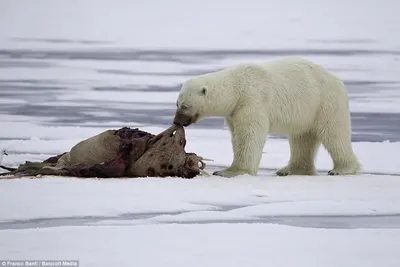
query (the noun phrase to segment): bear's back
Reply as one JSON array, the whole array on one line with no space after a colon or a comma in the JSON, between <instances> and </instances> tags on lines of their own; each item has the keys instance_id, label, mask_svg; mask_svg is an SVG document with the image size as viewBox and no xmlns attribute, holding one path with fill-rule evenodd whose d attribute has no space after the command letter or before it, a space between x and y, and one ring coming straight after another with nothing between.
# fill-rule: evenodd
<instances>
[{"instance_id":1,"label":"bear's back","mask_svg":"<svg viewBox=\"0 0 400 267\"><path fill-rule=\"evenodd\" d=\"M313 124L318 114L326 99L335 99L331 97L338 94L336 90L342 90L341 86L335 86L331 87L326 85L338 79L323 68L307 60L294 57L290 57L262 64L241 64L238 69L241 74L244 70L248 73L241 76L253 78L246 83L246 78L242 81L243 91L248 97L247 101L255 102L257 106L263 106L259 111L263 110L269 114L270 125L273 132L290 132L292 129L297 132L301 128L307 129Z\"/></svg>"}]
</instances>

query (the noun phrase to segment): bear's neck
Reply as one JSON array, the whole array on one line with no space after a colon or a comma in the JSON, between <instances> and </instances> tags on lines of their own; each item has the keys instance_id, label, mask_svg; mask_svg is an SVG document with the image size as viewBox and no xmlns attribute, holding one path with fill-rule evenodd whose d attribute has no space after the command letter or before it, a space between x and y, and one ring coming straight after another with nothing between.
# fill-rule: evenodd
<instances>
[{"instance_id":1,"label":"bear's neck","mask_svg":"<svg viewBox=\"0 0 400 267\"><path fill-rule=\"evenodd\" d=\"M240 94L236 93L237 87L237 83L235 82L235 78L230 69L227 69L215 74L219 75L214 80L219 82L214 86L219 90L215 90L215 94L212 97L219 100L219 104L214 107L214 110L210 110L213 114L213 116L230 117L234 114L236 109L239 102Z\"/></svg>"}]
</instances>

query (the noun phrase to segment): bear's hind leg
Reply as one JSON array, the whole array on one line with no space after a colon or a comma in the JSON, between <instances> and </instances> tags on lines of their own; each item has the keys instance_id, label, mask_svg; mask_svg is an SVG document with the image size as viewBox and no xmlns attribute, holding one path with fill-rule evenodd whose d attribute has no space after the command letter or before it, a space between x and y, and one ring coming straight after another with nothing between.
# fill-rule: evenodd
<instances>
[{"instance_id":1,"label":"bear's hind leg","mask_svg":"<svg viewBox=\"0 0 400 267\"><path fill-rule=\"evenodd\" d=\"M250 119L244 123L243 121L236 124L234 121L228 120L227 123L231 132L234 157L232 164L229 168L219 171L214 172L213 175L228 177L232 177L240 175L247 174L254 176L257 175L259 165L262 155L263 148L267 137L268 129L268 125L262 124L262 120L250 120Z\"/></svg>"},{"instance_id":2,"label":"bear's hind leg","mask_svg":"<svg viewBox=\"0 0 400 267\"><path fill-rule=\"evenodd\" d=\"M332 158L334 164L334 168L328 172L328 175L344 175L355 174L360 170L360 165L357 158L352 149L351 136L351 130L348 124L348 129L341 127L333 127L326 129L327 132L322 139L322 143Z\"/></svg>"},{"instance_id":3,"label":"bear's hind leg","mask_svg":"<svg viewBox=\"0 0 400 267\"><path fill-rule=\"evenodd\" d=\"M289 136L290 152L291 153L289 162L287 166L277 170L276 174L279 176L296 175L315 175L316 173L315 165L314 164L316 155L321 142L320 142L315 134L307 132L300 135L293 136Z\"/></svg>"}]
</instances>

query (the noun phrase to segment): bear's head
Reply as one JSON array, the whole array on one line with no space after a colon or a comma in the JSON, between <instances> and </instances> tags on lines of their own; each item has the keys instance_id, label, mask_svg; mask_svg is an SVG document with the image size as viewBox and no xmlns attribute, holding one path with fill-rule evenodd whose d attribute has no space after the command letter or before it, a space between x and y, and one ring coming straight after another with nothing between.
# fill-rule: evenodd
<instances>
[{"instance_id":1,"label":"bear's head","mask_svg":"<svg viewBox=\"0 0 400 267\"><path fill-rule=\"evenodd\" d=\"M236 107L239 100L240 94L237 93L237 86L236 82L237 78L228 70L224 70L220 71L214 72L197 76L186 81L183 85L179 93L176 104L177 108L174 120L174 124L180 126L187 126L191 124L196 123L207 117L215 116L224 117L231 115Z\"/></svg>"},{"instance_id":2,"label":"bear's head","mask_svg":"<svg viewBox=\"0 0 400 267\"><path fill-rule=\"evenodd\" d=\"M203 119L207 114L207 108L210 106L209 101L209 92L210 94L209 86L200 78L194 78L185 82L182 87L179 93L176 103L176 112L173 123L179 126L188 126L193 123L196 123Z\"/></svg>"}]
</instances>

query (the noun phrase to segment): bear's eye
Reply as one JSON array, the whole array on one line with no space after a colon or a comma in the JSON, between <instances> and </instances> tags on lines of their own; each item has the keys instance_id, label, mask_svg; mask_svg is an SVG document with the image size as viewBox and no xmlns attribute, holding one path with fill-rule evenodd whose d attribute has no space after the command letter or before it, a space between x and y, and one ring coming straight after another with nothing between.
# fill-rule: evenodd
<instances>
[{"instance_id":1,"label":"bear's eye","mask_svg":"<svg viewBox=\"0 0 400 267\"><path fill-rule=\"evenodd\" d=\"M206 95L207 90L206 87L203 87L201 90L201 94L204 95Z\"/></svg>"}]
</instances>

